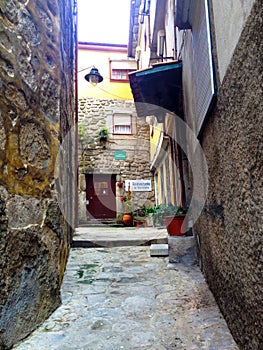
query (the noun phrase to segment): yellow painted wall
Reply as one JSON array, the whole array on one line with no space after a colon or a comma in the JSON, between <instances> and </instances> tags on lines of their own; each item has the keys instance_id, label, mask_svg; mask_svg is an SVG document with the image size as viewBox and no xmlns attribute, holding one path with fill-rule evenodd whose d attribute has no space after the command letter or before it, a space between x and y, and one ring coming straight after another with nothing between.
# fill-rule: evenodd
<instances>
[{"instance_id":1,"label":"yellow painted wall","mask_svg":"<svg viewBox=\"0 0 263 350\"><path fill-rule=\"evenodd\" d=\"M105 98L112 99L133 100L133 96L131 90L129 82L110 82L110 70L109 59L127 59L127 53L125 47L117 50L116 47L111 47L108 45L104 47L101 46L94 49L94 46L81 44L78 49L78 98L97 98L101 99ZM90 72L91 66L95 66L103 77L103 81L94 87L89 82L85 80L84 76ZM90 68L83 71L81 71L89 66Z\"/></svg>"},{"instance_id":2,"label":"yellow painted wall","mask_svg":"<svg viewBox=\"0 0 263 350\"><path fill-rule=\"evenodd\" d=\"M154 135L150 136L150 157L151 161L152 161L156 152L159 142L159 141L163 128L162 124L158 124L155 126L153 126L153 134Z\"/></svg>"}]
</instances>

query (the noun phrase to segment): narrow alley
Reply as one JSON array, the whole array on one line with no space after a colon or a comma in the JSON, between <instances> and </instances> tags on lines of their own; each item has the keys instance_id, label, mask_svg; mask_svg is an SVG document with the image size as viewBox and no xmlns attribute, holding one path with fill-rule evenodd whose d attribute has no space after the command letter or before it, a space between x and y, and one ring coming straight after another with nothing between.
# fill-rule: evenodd
<instances>
[{"instance_id":1,"label":"narrow alley","mask_svg":"<svg viewBox=\"0 0 263 350\"><path fill-rule=\"evenodd\" d=\"M263 222L262 218L263 198L263 114L262 93L263 11L262 0L199 0L195 1L177 0L60 0L1 0L0 5L0 339L0 350L263 350Z\"/></svg>"},{"instance_id":2,"label":"narrow alley","mask_svg":"<svg viewBox=\"0 0 263 350\"><path fill-rule=\"evenodd\" d=\"M18 350L39 350L52 349L74 350L114 350L118 349L131 350L141 349L162 350L231 350L238 349L221 314L198 266L188 263L169 264L169 257L150 257L150 246L133 246L130 239L130 246L90 248L72 248L62 288L62 304L41 327L22 343L14 348ZM130 236L142 235L143 230L146 235L148 231L142 228L138 230L134 229L118 229L119 237ZM102 232L108 229L97 228L97 232ZM115 233L115 241L114 245L118 245ZM107 233L115 231L109 229Z\"/></svg>"}]
</instances>

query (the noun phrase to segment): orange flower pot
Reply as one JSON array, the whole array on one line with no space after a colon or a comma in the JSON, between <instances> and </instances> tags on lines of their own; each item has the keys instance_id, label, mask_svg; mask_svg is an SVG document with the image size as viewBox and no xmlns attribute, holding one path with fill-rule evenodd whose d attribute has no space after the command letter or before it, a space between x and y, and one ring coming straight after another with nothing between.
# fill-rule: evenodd
<instances>
[{"instance_id":1,"label":"orange flower pot","mask_svg":"<svg viewBox=\"0 0 263 350\"><path fill-rule=\"evenodd\" d=\"M133 218L131 214L124 214L122 218L122 220L125 226L131 226L133 223Z\"/></svg>"}]
</instances>

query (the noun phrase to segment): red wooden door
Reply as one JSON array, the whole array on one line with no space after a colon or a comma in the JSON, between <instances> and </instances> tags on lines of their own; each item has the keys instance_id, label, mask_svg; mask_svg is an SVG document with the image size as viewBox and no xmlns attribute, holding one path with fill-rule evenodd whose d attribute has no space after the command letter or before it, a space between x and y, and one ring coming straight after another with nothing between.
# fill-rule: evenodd
<instances>
[{"instance_id":1,"label":"red wooden door","mask_svg":"<svg viewBox=\"0 0 263 350\"><path fill-rule=\"evenodd\" d=\"M115 191L116 176L111 174L86 174L86 205L88 213L91 218L99 219L108 218L116 218L116 189Z\"/></svg>"}]
</instances>

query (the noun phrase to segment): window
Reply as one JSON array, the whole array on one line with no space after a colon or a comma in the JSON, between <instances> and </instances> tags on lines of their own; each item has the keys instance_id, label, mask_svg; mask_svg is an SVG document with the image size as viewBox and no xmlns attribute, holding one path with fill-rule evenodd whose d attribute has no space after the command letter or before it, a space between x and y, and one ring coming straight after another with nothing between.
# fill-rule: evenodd
<instances>
[{"instance_id":1,"label":"window","mask_svg":"<svg viewBox=\"0 0 263 350\"><path fill-rule=\"evenodd\" d=\"M128 71L123 69L112 69L111 79L114 80L122 80L127 81L128 79Z\"/></svg>"},{"instance_id":2,"label":"window","mask_svg":"<svg viewBox=\"0 0 263 350\"><path fill-rule=\"evenodd\" d=\"M131 116L126 114L115 114L113 117L113 134L132 134L132 129Z\"/></svg>"},{"instance_id":3,"label":"window","mask_svg":"<svg viewBox=\"0 0 263 350\"><path fill-rule=\"evenodd\" d=\"M110 60L110 81L128 82L129 80L128 74L133 71L137 69L136 64L136 62L125 59L126 60Z\"/></svg>"},{"instance_id":4,"label":"window","mask_svg":"<svg viewBox=\"0 0 263 350\"><path fill-rule=\"evenodd\" d=\"M134 70L126 69L112 69L111 72L111 81L123 81L128 82L129 80L128 74Z\"/></svg>"}]
</instances>

